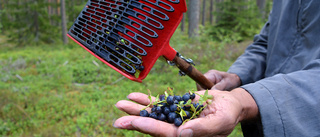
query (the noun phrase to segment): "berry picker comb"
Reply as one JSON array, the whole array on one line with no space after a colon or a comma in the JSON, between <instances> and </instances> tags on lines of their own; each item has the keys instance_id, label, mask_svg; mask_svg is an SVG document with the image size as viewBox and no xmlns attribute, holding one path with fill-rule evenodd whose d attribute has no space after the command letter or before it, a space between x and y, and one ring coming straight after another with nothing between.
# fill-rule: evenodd
<instances>
[{"instance_id":1,"label":"berry picker comb","mask_svg":"<svg viewBox=\"0 0 320 137\"><path fill-rule=\"evenodd\" d=\"M206 79L203 74L193 67L191 62L183 57L169 45L169 40L178 26L183 16L183 13L187 11L186 3L185 0L89 0L68 32L68 36L77 43L97 58L121 74L134 81L141 82L148 74L158 58L163 56L169 61L177 66L183 74L186 74L203 87L210 89L214 84L207 79Z\"/></svg>"}]
</instances>

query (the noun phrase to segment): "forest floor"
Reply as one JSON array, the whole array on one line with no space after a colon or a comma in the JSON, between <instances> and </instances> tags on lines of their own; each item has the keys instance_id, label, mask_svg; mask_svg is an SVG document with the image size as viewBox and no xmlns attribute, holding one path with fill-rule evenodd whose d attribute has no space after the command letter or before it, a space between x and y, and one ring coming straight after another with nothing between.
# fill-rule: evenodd
<instances>
[{"instance_id":1,"label":"forest floor","mask_svg":"<svg viewBox=\"0 0 320 137\"><path fill-rule=\"evenodd\" d=\"M13 46L5 41L8 39L0 35L0 136L111 136L148 136L134 131L115 129L112 125L116 119L127 114L118 110L114 105L117 101L125 99L128 94L132 92L141 92L146 93L149 89L154 96L161 93L169 87L173 87L176 94L182 94L189 90L197 90L194 81L187 77L180 77L178 74L179 69L169 66L166 62L158 61L157 62L143 83L132 82L104 64L79 46L72 43L67 45L57 45L27 46L25 47ZM178 51L188 57L194 59L197 69L204 73L211 69L215 69L225 71L243 51L250 41L240 43L226 44L208 41L192 42L178 36L173 36L171 45L175 45ZM242 136L241 128L238 126L230 136Z\"/></svg>"}]
</instances>

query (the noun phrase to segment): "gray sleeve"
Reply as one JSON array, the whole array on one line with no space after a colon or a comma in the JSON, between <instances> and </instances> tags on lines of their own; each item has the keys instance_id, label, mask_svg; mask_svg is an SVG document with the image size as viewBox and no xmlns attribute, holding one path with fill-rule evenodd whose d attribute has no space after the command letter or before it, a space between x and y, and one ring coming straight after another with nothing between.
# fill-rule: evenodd
<instances>
[{"instance_id":1,"label":"gray sleeve","mask_svg":"<svg viewBox=\"0 0 320 137\"><path fill-rule=\"evenodd\" d=\"M268 34L269 22L267 22L259 34L254 37L254 42L246 48L245 52L243 53L229 69L228 72L237 74L240 77L242 84L246 84L254 82L263 78L266 66L267 43L268 39Z\"/></svg>"},{"instance_id":2,"label":"gray sleeve","mask_svg":"<svg viewBox=\"0 0 320 137\"><path fill-rule=\"evenodd\" d=\"M302 70L287 74L279 74L272 77L266 78L256 82L242 86L245 89L253 96L258 106L260 112L261 120L263 127L263 132L265 136L320 136L320 58L310 63Z\"/></svg>"}]
</instances>

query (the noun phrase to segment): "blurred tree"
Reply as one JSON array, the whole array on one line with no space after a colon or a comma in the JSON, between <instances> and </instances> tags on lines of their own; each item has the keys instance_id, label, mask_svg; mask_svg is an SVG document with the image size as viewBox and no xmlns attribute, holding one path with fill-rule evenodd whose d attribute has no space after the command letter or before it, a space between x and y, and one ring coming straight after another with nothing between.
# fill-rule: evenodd
<instances>
[{"instance_id":1,"label":"blurred tree","mask_svg":"<svg viewBox=\"0 0 320 137\"><path fill-rule=\"evenodd\" d=\"M213 12L214 0L210 0L210 5L209 12L210 18L209 16L210 20L210 24L212 25L213 21Z\"/></svg>"},{"instance_id":2,"label":"blurred tree","mask_svg":"<svg viewBox=\"0 0 320 137\"><path fill-rule=\"evenodd\" d=\"M2 33L2 14L3 4L3 0L1 0L0 7L0 33Z\"/></svg>"},{"instance_id":3,"label":"blurred tree","mask_svg":"<svg viewBox=\"0 0 320 137\"><path fill-rule=\"evenodd\" d=\"M241 41L245 38L250 37L259 32L257 32L263 23L263 19L260 18L260 14L258 9L256 5L256 1L254 0L224 0L221 2L217 3L217 6L219 10L216 10L216 16L218 16L218 20L216 20L216 24L212 27L211 28L211 34L215 40L221 41L224 40L232 40Z\"/></svg>"},{"instance_id":4,"label":"blurred tree","mask_svg":"<svg viewBox=\"0 0 320 137\"><path fill-rule=\"evenodd\" d=\"M185 24L185 13L183 13L183 17L181 21L181 27L180 25L181 29L181 32L184 32Z\"/></svg>"},{"instance_id":5,"label":"blurred tree","mask_svg":"<svg viewBox=\"0 0 320 137\"><path fill-rule=\"evenodd\" d=\"M61 21L62 31L62 35L63 43L66 44L67 44L68 40L67 33L67 29L66 25L67 27L66 15L65 4L65 0L61 0Z\"/></svg>"},{"instance_id":6,"label":"blurred tree","mask_svg":"<svg viewBox=\"0 0 320 137\"><path fill-rule=\"evenodd\" d=\"M262 16L262 18L265 18L266 14L265 10L266 4L266 0L256 0L257 5Z\"/></svg>"},{"instance_id":7,"label":"blurred tree","mask_svg":"<svg viewBox=\"0 0 320 137\"><path fill-rule=\"evenodd\" d=\"M206 16L206 0L202 0L202 25L205 26Z\"/></svg>"},{"instance_id":8,"label":"blurred tree","mask_svg":"<svg viewBox=\"0 0 320 137\"><path fill-rule=\"evenodd\" d=\"M6 3L4 10L6 15L3 19L2 17L2 22L4 26L4 30L8 32L9 37L11 41L16 42L20 45L23 45L27 43L39 44L40 42L51 43L55 41L56 35L58 31L56 26L52 26L48 20L50 20L47 9L48 1L40 0L23 0L25 1L17 0L11 0Z\"/></svg>"},{"instance_id":9,"label":"blurred tree","mask_svg":"<svg viewBox=\"0 0 320 137\"><path fill-rule=\"evenodd\" d=\"M216 7L215 12L218 13L220 13L222 8L222 4L220 4L224 1L222 0L215 0L216 5L215 3ZM217 14L216 17L216 23L220 21L221 17L220 14Z\"/></svg>"},{"instance_id":10,"label":"blurred tree","mask_svg":"<svg viewBox=\"0 0 320 137\"><path fill-rule=\"evenodd\" d=\"M200 34L198 34L199 29L199 25L200 9L200 1L198 0L189 0L188 15L189 26L188 27L188 34L190 38L196 37Z\"/></svg>"},{"instance_id":11,"label":"blurred tree","mask_svg":"<svg viewBox=\"0 0 320 137\"><path fill-rule=\"evenodd\" d=\"M72 25L74 19L78 16L85 4L85 0L74 1L76 0L71 0L65 1L65 10L68 9L68 13L63 17L60 10L63 10L59 7L61 6L60 0L0 0L0 8L3 11L0 17L1 22L4 27L2 29L12 42L16 43L19 45L33 44L50 43L55 43L60 42L66 40L61 38L63 36L60 34L66 34L66 32L62 33L62 30L67 30L68 27ZM62 21L62 17L67 19L64 21ZM68 22L68 18L73 19Z\"/></svg>"}]
</instances>

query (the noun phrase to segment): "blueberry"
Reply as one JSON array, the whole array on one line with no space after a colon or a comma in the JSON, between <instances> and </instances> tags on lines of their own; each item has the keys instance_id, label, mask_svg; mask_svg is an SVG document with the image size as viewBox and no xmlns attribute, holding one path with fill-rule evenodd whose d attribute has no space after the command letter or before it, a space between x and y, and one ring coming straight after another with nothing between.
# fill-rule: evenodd
<instances>
[{"instance_id":1,"label":"blueberry","mask_svg":"<svg viewBox=\"0 0 320 137\"><path fill-rule=\"evenodd\" d=\"M166 100L165 99L165 95L160 95L159 97L160 101Z\"/></svg>"},{"instance_id":2,"label":"blueberry","mask_svg":"<svg viewBox=\"0 0 320 137\"><path fill-rule=\"evenodd\" d=\"M186 116L183 117L184 120L187 119L191 118L191 113L189 111L185 111L186 115Z\"/></svg>"},{"instance_id":3,"label":"blueberry","mask_svg":"<svg viewBox=\"0 0 320 137\"><path fill-rule=\"evenodd\" d=\"M172 96L168 96L167 99L167 103L169 104L173 104L174 102L174 97Z\"/></svg>"},{"instance_id":4,"label":"blueberry","mask_svg":"<svg viewBox=\"0 0 320 137\"><path fill-rule=\"evenodd\" d=\"M194 107L196 110L196 111L200 110L199 103L192 103Z\"/></svg>"},{"instance_id":5,"label":"blueberry","mask_svg":"<svg viewBox=\"0 0 320 137\"><path fill-rule=\"evenodd\" d=\"M168 108L167 106L163 108L163 113L166 115L168 115L170 112L169 106Z\"/></svg>"},{"instance_id":6,"label":"blueberry","mask_svg":"<svg viewBox=\"0 0 320 137\"><path fill-rule=\"evenodd\" d=\"M174 125L178 127L183 123L181 117L178 117L174 119Z\"/></svg>"},{"instance_id":7,"label":"blueberry","mask_svg":"<svg viewBox=\"0 0 320 137\"><path fill-rule=\"evenodd\" d=\"M177 95L173 97L176 98L174 99L178 101L178 102L182 101L182 97Z\"/></svg>"},{"instance_id":8,"label":"blueberry","mask_svg":"<svg viewBox=\"0 0 320 137\"><path fill-rule=\"evenodd\" d=\"M190 105L186 105L181 108L184 110L188 110L192 107ZM185 105L187 102L184 102Z\"/></svg>"},{"instance_id":9,"label":"blueberry","mask_svg":"<svg viewBox=\"0 0 320 137\"><path fill-rule=\"evenodd\" d=\"M140 66L139 70L142 71L146 68L144 66Z\"/></svg>"},{"instance_id":10,"label":"blueberry","mask_svg":"<svg viewBox=\"0 0 320 137\"><path fill-rule=\"evenodd\" d=\"M158 115L157 119L163 121L167 120L166 119L166 115L162 113L158 114Z\"/></svg>"},{"instance_id":11,"label":"blueberry","mask_svg":"<svg viewBox=\"0 0 320 137\"><path fill-rule=\"evenodd\" d=\"M177 118L178 115L174 112L172 112L168 114L168 119L167 119L169 123L173 123L175 118Z\"/></svg>"},{"instance_id":12,"label":"blueberry","mask_svg":"<svg viewBox=\"0 0 320 137\"><path fill-rule=\"evenodd\" d=\"M158 114L162 112L162 108L159 106L158 105L155 109L155 112Z\"/></svg>"},{"instance_id":13,"label":"blueberry","mask_svg":"<svg viewBox=\"0 0 320 137\"><path fill-rule=\"evenodd\" d=\"M139 70L142 71L144 70L144 66L139 66Z\"/></svg>"},{"instance_id":14,"label":"blueberry","mask_svg":"<svg viewBox=\"0 0 320 137\"><path fill-rule=\"evenodd\" d=\"M167 103L161 103L162 107L163 108L167 106Z\"/></svg>"},{"instance_id":15,"label":"blueberry","mask_svg":"<svg viewBox=\"0 0 320 137\"><path fill-rule=\"evenodd\" d=\"M148 117L149 115L148 111L144 110L141 110L140 112L140 116L144 117Z\"/></svg>"},{"instance_id":16,"label":"blueberry","mask_svg":"<svg viewBox=\"0 0 320 137\"><path fill-rule=\"evenodd\" d=\"M174 100L174 104L179 104L179 101L178 100Z\"/></svg>"},{"instance_id":17,"label":"blueberry","mask_svg":"<svg viewBox=\"0 0 320 137\"><path fill-rule=\"evenodd\" d=\"M199 103L193 103L193 105L196 109L196 111L198 111L204 106L199 104Z\"/></svg>"},{"instance_id":18,"label":"blueberry","mask_svg":"<svg viewBox=\"0 0 320 137\"><path fill-rule=\"evenodd\" d=\"M191 106L183 106L183 108L182 109L186 111L191 109Z\"/></svg>"},{"instance_id":19,"label":"blueberry","mask_svg":"<svg viewBox=\"0 0 320 137\"><path fill-rule=\"evenodd\" d=\"M151 110L151 112L155 112L156 106L154 106Z\"/></svg>"},{"instance_id":20,"label":"blueberry","mask_svg":"<svg viewBox=\"0 0 320 137\"><path fill-rule=\"evenodd\" d=\"M182 100L186 102L190 99L190 97L189 93L185 93L187 94L183 95Z\"/></svg>"},{"instance_id":21,"label":"blueberry","mask_svg":"<svg viewBox=\"0 0 320 137\"><path fill-rule=\"evenodd\" d=\"M199 103L192 103L195 108L197 108L199 105Z\"/></svg>"},{"instance_id":22,"label":"blueberry","mask_svg":"<svg viewBox=\"0 0 320 137\"><path fill-rule=\"evenodd\" d=\"M190 95L190 99L192 99L192 101L195 97L195 93L194 93Z\"/></svg>"},{"instance_id":23,"label":"blueberry","mask_svg":"<svg viewBox=\"0 0 320 137\"><path fill-rule=\"evenodd\" d=\"M199 105L198 109L196 110L198 111L205 106L201 105Z\"/></svg>"},{"instance_id":24,"label":"blueberry","mask_svg":"<svg viewBox=\"0 0 320 137\"><path fill-rule=\"evenodd\" d=\"M139 70L140 68L140 66L139 65L135 65L135 68Z\"/></svg>"},{"instance_id":25,"label":"blueberry","mask_svg":"<svg viewBox=\"0 0 320 137\"><path fill-rule=\"evenodd\" d=\"M170 106L170 111L173 112L177 111L178 106L175 104L171 105Z\"/></svg>"},{"instance_id":26,"label":"blueberry","mask_svg":"<svg viewBox=\"0 0 320 137\"><path fill-rule=\"evenodd\" d=\"M150 113L149 117L156 119L158 118L157 114L155 112L151 112L153 113Z\"/></svg>"}]
</instances>

